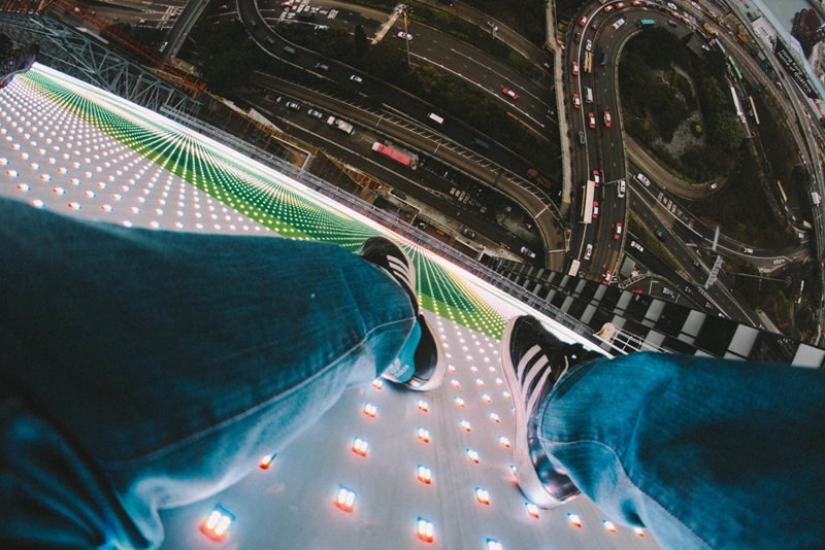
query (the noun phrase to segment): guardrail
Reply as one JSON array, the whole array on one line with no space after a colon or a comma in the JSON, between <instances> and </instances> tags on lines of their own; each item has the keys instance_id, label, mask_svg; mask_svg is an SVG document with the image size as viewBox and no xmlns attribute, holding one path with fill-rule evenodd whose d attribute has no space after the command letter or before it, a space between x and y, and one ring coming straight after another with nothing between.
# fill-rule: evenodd
<instances>
[{"instance_id":1,"label":"guardrail","mask_svg":"<svg viewBox=\"0 0 825 550\"><path fill-rule=\"evenodd\" d=\"M582 336L592 340L592 330L585 324L548 303L530 291L452 247L366 201L344 191L323 179L316 176L252 145L233 135L212 126L190 115L165 106L162 111L165 116L216 141L248 156L285 175L390 228L415 243L451 261L482 280L505 292L530 307L570 329Z\"/></svg>"}]
</instances>

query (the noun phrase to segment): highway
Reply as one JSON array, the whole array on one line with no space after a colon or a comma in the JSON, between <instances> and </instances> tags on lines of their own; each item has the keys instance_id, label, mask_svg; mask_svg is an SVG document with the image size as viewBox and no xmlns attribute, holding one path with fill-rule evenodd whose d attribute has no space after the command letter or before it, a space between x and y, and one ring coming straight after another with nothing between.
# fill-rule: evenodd
<instances>
[{"instance_id":1,"label":"highway","mask_svg":"<svg viewBox=\"0 0 825 550\"><path fill-rule=\"evenodd\" d=\"M371 101L393 97L391 112L406 113L409 124L385 124L378 133L482 183L487 190L514 198L535 221L540 240L538 262L556 271L564 271L572 258L582 259L581 272L589 279L601 280L607 269L617 274L626 243L615 237L617 223L626 228L631 201L618 195L617 182L625 179L629 192L637 192L633 175L644 172L661 192L650 205L647 200L631 202L643 211L636 214L645 220L645 209L652 208L659 216L650 222L651 229L661 228L676 240L685 229L685 243L696 248L684 254L685 267L691 267L699 249L711 240L714 233L668 200L668 192L690 200L705 198L711 191L706 183L690 184L671 175L624 133L618 94L617 66L624 43L641 30L635 24L642 16L681 35L691 34L695 18L702 18L702 13L686 5L692 16L677 17L676 12L662 11L657 4L638 2L619 8L619 3L588 4L581 13L587 20L586 26L574 25L575 40L568 42L561 71L565 90L561 93L573 142L579 131L585 136L585 146L571 146L571 206L567 221L561 218L557 205L561 188L548 193L523 176L532 163L497 143L488 151L481 151L471 145L478 133L454 120L438 130L419 124L433 108L388 86L382 81L363 74L359 84L350 79L356 71L297 47L294 54L283 48L294 48L271 30L268 23L289 16L288 9L270 5L259 9L254 0L243 0L237 3L239 17L255 40L279 59L311 71L321 62L332 68L320 76L338 82L347 92ZM499 61L480 54L466 43L412 21L407 28L413 38L408 43L411 58L417 63L433 65L488 93L527 125L552 137L555 125L547 115L554 107L548 88L554 88L551 74L533 81ZM355 108L354 103L331 105L331 98L317 98L309 90L287 90L281 82L276 89L298 99L309 97L309 103L338 114L365 130L379 124L383 114ZM369 34L377 32L386 15L331 0L323 0L316 5L335 15L335 24L351 28L361 23ZM805 258L806 243L780 254L757 250L746 259L767 274L795 258ZM578 224L581 186L596 173L600 179L595 198L598 213L590 224ZM729 45L748 77L765 79L757 65L737 43ZM758 325L753 313L735 305L736 301L731 295L727 304L720 307L728 316ZM718 251L729 258L752 246L721 237ZM514 247L518 236L486 229L492 240ZM393 29L384 29L384 40L396 40L400 22ZM793 134L798 144L805 144L804 132L794 126ZM572 109L572 93L579 94L581 109ZM518 100L501 93L503 87L516 91ZM587 246L592 244L593 254L587 261L583 258ZM705 274L692 274L694 284L701 284ZM439 207L449 212L451 204L441 201ZM725 304L724 292L713 301ZM577 75L571 73L574 60L578 65ZM592 102L587 100L586 89L592 90ZM605 113L610 113L610 128L605 123ZM567 236L563 228L573 229Z\"/></svg>"}]
</instances>

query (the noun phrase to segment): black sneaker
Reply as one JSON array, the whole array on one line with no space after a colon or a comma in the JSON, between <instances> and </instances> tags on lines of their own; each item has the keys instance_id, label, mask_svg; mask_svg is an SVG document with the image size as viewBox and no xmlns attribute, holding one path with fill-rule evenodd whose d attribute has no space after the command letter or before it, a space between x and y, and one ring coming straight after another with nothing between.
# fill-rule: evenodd
<instances>
[{"instance_id":1,"label":"black sneaker","mask_svg":"<svg viewBox=\"0 0 825 550\"><path fill-rule=\"evenodd\" d=\"M23 48L16 48L11 50L2 58L0 58L0 90L10 83L15 75L23 73L29 70L36 60L39 50L39 45L35 44L31 44Z\"/></svg>"},{"instance_id":2,"label":"black sneaker","mask_svg":"<svg viewBox=\"0 0 825 550\"><path fill-rule=\"evenodd\" d=\"M443 382L447 364L443 349L438 342L433 329L420 311L416 293L416 279L415 268L407 253L400 247L385 237L372 237L362 244L358 251L359 256L379 266L398 282L407 293L410 298L422 331L421 339L414 354L415 372L411 379L403 383L405 387L418 391L428 391L436 388ZM383 373L383 377L395 382L394 377L388 373Z\"/></svg>"},{"instance_id":3,"label":"black sneaker","mask_svg":"<svg viewBox=\"0 0 825 550\"><path fill-rule=\"evenodd\" d=\"M505 380L513 400L516 416L516 436L514 448L514 459L519 486L526 497L536 505L545 508L555 507L576 496L580 491L565 473L553 464L539 441L537 432L539 419L536 413L556 383L569 367L585 359L601 357L598 353L586 351L580 344L571 345L562 342L544 328L536 318L529 316L511 318L506 327L501 342L501 357Z\"/></svg>"}]
</instances>

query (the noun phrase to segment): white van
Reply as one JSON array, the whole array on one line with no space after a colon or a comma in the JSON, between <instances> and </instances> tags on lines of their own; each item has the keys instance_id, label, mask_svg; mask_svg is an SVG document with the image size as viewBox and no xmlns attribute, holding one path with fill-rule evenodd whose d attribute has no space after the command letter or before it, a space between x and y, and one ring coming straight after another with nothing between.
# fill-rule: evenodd
<instances>
[{"instance_id":1,"label":"white van","mask_svg":"<svg viewBox=\"0 0 825 550\"><path fill-rule=\"evenodd\" d=\"M618 199L619 198L624 198L626 193L626 180L622 179L621 181L620 179L617 188Z\"/></svg>"},{"instance_id":2,"label":"white van","mask_svg":"<svg viewBox=\"0 0 825 550\"><path fill-rule=\"evenodd\" d=\"M427 116L428 119L433 122L439 125L443 125L444 121L444 118L432 112L430 112Z\"/></svg>"},{"instance_id":3,"label":"white van","mask_svg":"<svg viewBox=\"0 0 825 550\"><path fill-rule=\"evenodd\" d=\"M584 260L590 260L592 256L593 249L593 245L591 244L587 244L584 256Z\"/></svg>"},{"instance_id":4,"label":"white van","mask_svg":"<svg viewBox=\"0 0 825 550\"><path fill-rule=\"evenodd\" d=\"M586 86L585 89L585 99L587 103L593 103L593 93L592 88Z\"/></svg>"}]
</instances>

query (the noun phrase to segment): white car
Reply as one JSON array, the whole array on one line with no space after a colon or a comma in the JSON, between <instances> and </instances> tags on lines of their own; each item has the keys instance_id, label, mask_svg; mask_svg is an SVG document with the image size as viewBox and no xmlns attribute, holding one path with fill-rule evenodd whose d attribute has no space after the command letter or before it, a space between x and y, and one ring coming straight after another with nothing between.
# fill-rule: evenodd
<instances>
[{"instance_id":1,"label":"white car","mask_svg":"<svg viewBox=\"0 0 825 550\"><path fill-rule=\"evenodd\" d=\"M397 34L398 38L404 39L410 41L414 38L412 35L403 31L401 31Z\"/></svg>"},{"instance_id":2,"label":"white car","mask_svg":"<svg viewBox=\"0 0 825 550\"><path fill-rule=\"evenodd\" d=\"M593 245L591 244L587 244L584 256L584 260L590 260L592 256L593 249Z\"/></svg>"},{"instance_id":3,"label":"white car","mask_svg":"<svg viewBox=\"0 0 825 550\"><path fill-rule=\"evenodd\" d=\"M646 186L649 186L651 182L648 177L643 174L644 173L638 173L636 177L638 180Z\"/></svg>"},{"instance_id":4,"label":"white car","mask_svg":"<svg viewBox=\"0 0 825 550\"><path fill-rule=\"evenodd\" d=\"M522 254L531 258L534 259L536 258L536 254L530 250L526 247L522 247L520 250Z\"/></svg>"},{"instance_id":5,"label":"white car","mask_svg":"<svg viewBox=\"0 0 825 550\"><path fill-rule=\"evenodd\" d=\"M592 40L588 39L586 42L585 48L587 52L593 51L592 50Z\"/></svg>"},{"instance_id":6,"label":"white car","mask_svg":"<svg viewBox=\"0 0 825 550\"><path fill-rule=\"evenodd\" d=\"M617 30L624 25L626 21L625 20L624 18L621 18L618 20L613 24L613 28L616 30Z\"/></svg>"},{"instance_id":7,"label":"white car","mask_svg":"<svg viewBox=\"0 0 825 550\"><path fill-rule=\"evenodd\" d=\"M354 74L350 76L350 80L358 84L363 84L363 79L361 76Z\"/></svg>"}]
</instances>

